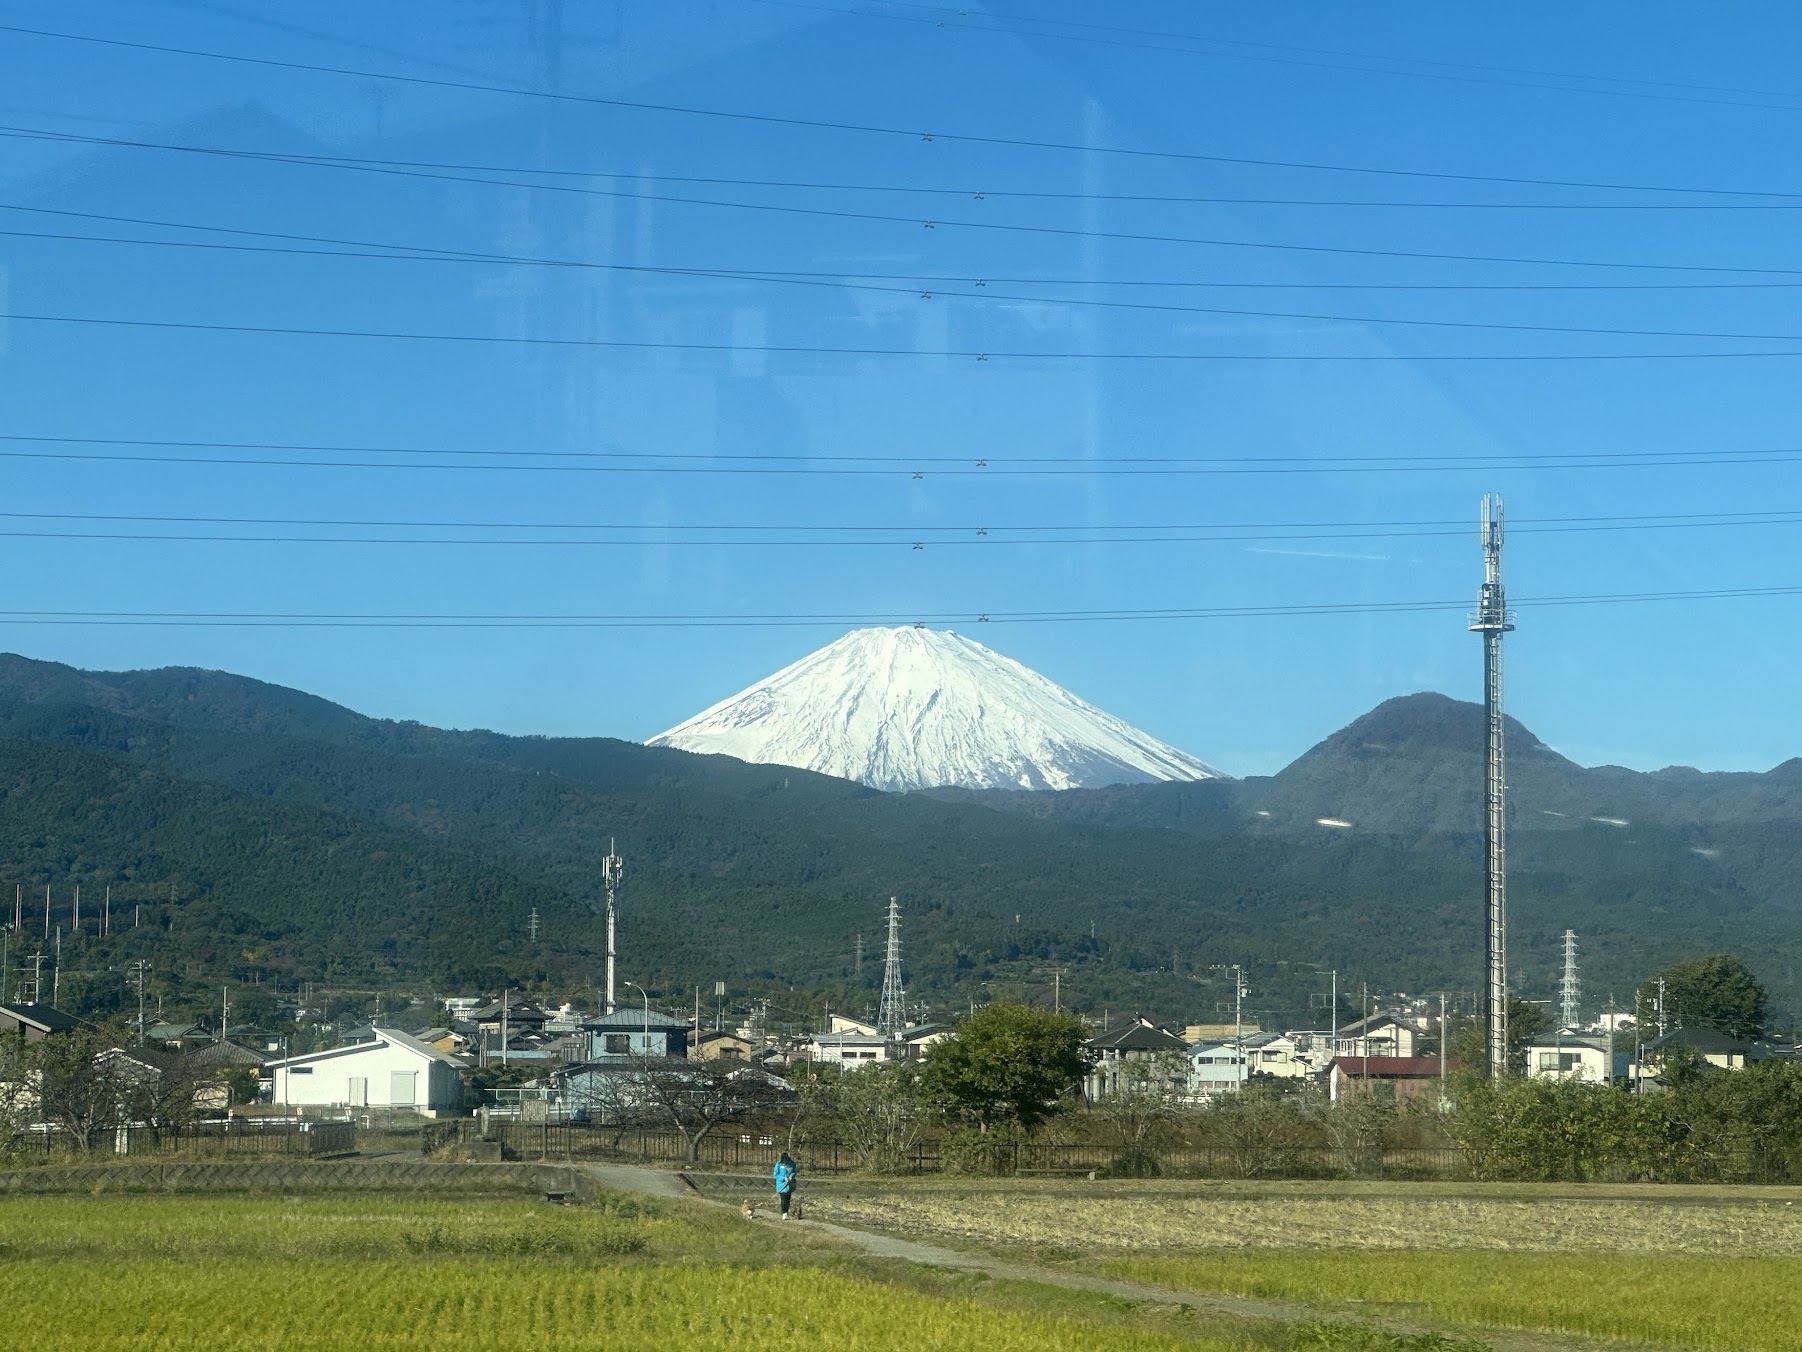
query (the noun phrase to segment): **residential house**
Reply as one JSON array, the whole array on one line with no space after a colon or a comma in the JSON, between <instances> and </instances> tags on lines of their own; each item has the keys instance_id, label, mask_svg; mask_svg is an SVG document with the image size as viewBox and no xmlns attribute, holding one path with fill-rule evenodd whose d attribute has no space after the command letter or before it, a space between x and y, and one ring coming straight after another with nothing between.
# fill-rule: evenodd
<instances>
[{"instance_id":1,"label":"residential house","mask_svg":"<svg viewBox=\"0 0 1802 1352\"><path fill-rule=\"evenodd\" d=\"M755 1044L751 1040L731 1031L716 1029L698 1032L690 1039L688 1055L691 1060L716 1060L749 1061L755 1050Z\"/></svg>"},{"instance_id":2,"label":"residential house","mask_svg":"<svg viewBox=\"0 0 1802 1352\"><path fill-rule=\"evenodd\" d=\"M601 1061L635 1058L686 1059L689 1030L687 1021L674 1018L657 1010L622 1006L613 1012L585 1019L582 1027L589 1036L588 1060Z\"/></svg>"},{"instance_id":3,"label":"residential house","mask_svg":"<svg viewBox=\"0 0 1802 1352\"><path fill-rule=\"evenodd\" d=\"M142 1032L145 1041L180 1050L187 1046L212 1039L212 1032L201 1024L190 1022L173 1022L165 1020L158 1016L146 1016ZM137 1020L133 1018L131 1025L137 1027Z\"/></svg>"},{"instance_id":4,"label":"residential house","mask_svg":"<svg viewBox=\"0 0 1802 1352\"><path fill-rule=\"evenodd\" d=\"M1242 1042L1246 1057L1247 1075L1267 1075L1282 1078L1303 1078L1316 1070L1300 1039L1307 1035L1270 1032L1245 1037Z\"/></svg>"},{"instance_id":5,"label":"residential house","mask_svg":"<svg viewBox=\"0 0 1802 1352\"><path fill-rule=\"evenodd\" d=\"M293 1107L335 1107L353 1111L373 1107L410 1109L428 1117L456 1111L463 1103L463 1085L456 1060L396 1029L375 1028L370 1042L338 1047L269 1062L272 1102Z\"/></svg>"},{"instance_id":6,"label":"residential house","mask_svg":"<svg viewBox=\"0 0 1802 1352\"><path fill-rule=\"evenodd\" d=\"M1413 1058L1419 1055L1426 1037L1426 1028L1398 1014L1381 1011L1337 1028L1335 1050L1337 1054L1364 1057Z\"/></svg>"},{"instance_id":7,"label":"residential house","mask_svg":"<svg viewBox=\"0 0 1802 1352\"><path fill-rule=\"evenodd\" d=\"M1181 1039L1138 1015L1115 1029L1103 1032L1087 1042L1083 1053L1092 1065L1084 1084L1085 1094L1092 1102L1120 1091L1123 1083L1130 1084L1132 1062L1143 1062L1160 1055L1179 1057L1187 1054L1188 1049Z\"/></svg>"},{"instance_id":8,"label":"residential house","mask_svg":"<svg viewBox=\"0 0 1802 1352\"><path fill-rule=\"evenodd\" d=\"M1441 1076L1441 1062L1437 1056L1380 1056L1336 1055L1329 1063L1327 1070L1330 1099L1336 1103L1348 1096L1383 1089L1392 1091L1397 1099L1412 1098L1436 1089Z\"/></svg>"},{"instance_id":9,"label":"residential house","mask_svg":"<svg viewBox=\"0 0 1802 1352\"><path fill-rule=\"evenodd\" d=\"M1752 1062L1768 1059L1793 1059L1798 1055L1795 1047L1763 1040L1742 1040L1708 1027L1676 1029L1644 1043L1640 1050L1639 1061L1630 1067L1629 1074L1635 1083L1660 1078L1666 1060L1672 1052L1682 1049L1699 1057L1706 1064L1722 1070L1738 1070Z\"/></svg>"},{"instance_id":10,"label":"residential house","mask_svg":"<svg viewBox=\"0 0 1802 1352\"><path fill-rule=\"evenodd\" d=\"M1262 1031L1260 1026L1254 1023L1228 1023L1191 1024L1184 1027L1180 1034L1182 1041L1192 1047L1204 1044L1217 1044L1234 1041L1239 1038L1257 1035Z\"/></svg>"},{"instance_id":11,"label":"residential house","mask_svg":"<svg viewBox=\"0 0 1802 1352\"><path fill-rule=\"evenodd\" d=\"M1526 1073L1529 1077L1584 1080L1593 1083L1609 1083L1627 1078L1632 1058L1627 1051L1615 1052L1609 1035L1584 1035L1568 1029L1531 1040L1525 1047Z\"/></svg>"},{"instance_id":12,"label":"residential house","mask_svg":"<svg viewBox=\"0 0 1802 1352\"><path fill-rule=\"evenodd\" d=\"M55 1035L70 1032L79 1026L78 1021L47 1004L34 1003L30 1004L0 1004L0 1036L11 1035L22 1036L26 1042L36 1042Z\"/></svg>"},{"instance_id":13,"label":"residential house","mask_svg":"<svg viewBox=\"0 0 1802 1352\"><path fill-rule=\"evenodd\" d=\"M1239 1091L1248 1075L1246 1052L1233 1042L1204 1041L1188 1049L1190 1096L1203 1101Z\"/></svg>"}]
</instances>

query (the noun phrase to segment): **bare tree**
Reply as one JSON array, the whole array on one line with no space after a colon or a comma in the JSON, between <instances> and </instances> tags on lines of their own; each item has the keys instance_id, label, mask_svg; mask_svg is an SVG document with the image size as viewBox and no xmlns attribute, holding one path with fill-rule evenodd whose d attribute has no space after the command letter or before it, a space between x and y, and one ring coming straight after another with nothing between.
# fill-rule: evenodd
<instances>
[{"instance_id":1,"label":"bare tree","mask_svg":"<svg viewBox=\"0 0 1802 1352\"><path fill-rule=\"evenodd\" d=\"M1161 1154L1170 1147L1189 1092L1189 1065L1184 1053L1176 1051L1160 1051L1141 1056L1130 1056L1120 1063L1116 1083L1092 1103L1090 1113L1108 1125L1117 1151L1107 1170L1116 1176L1153 1177L1161 1173Z\"/></svg>"},{"instance_id":2,"label":"bare tree","mask_svg":"<svg viewBox=\"0 0 1802 1352\"><path fill-rule=\"evenodd\" d=\"M790 1078L808 1108L831 1123L837 1141L850 1151L862 1168L875 1173L899 1173L931 1123L937 1119L935 1105L926 1091L922 1067L917 1063L905 1062L894 1064L873 1064L842 1072L811 1067Z\"/></svg>"},{"instance_id":3,"label":"bare tree","mask_svg":"<svg viewBox=\"0 0 1802 1352\"><path fill-rule=\"evenodd\" d=\"M721 1123L741 1117L756 1109L773 1106L793 1092L778 1078L753 1067L728 1071L693 1065L662 1067L654 1064L635 1066L630 1072L630 1089L645 1112L674 1126L684 1139L689 1163L697 1162L702 1141Z\"/></svg>"}]
</instances>

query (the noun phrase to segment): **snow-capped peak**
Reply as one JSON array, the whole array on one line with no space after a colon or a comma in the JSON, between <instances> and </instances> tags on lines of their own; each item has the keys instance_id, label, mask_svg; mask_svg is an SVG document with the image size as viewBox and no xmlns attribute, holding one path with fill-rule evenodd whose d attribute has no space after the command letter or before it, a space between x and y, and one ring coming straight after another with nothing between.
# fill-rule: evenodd
<instances>
[{"instance_id":1,"label":"snow-capped peak","mask_svg":"<svg viewBox=\"0 0 1802 1352\"><path fill-rule=\"evenodd\" d=\"M893 791L935 787L1050 789L1226 777L1219 771L1086 703L1027 667L959 634L911 627L856 630L650 740L649 744L813 770Z\"/></svg>"}]
</instances>

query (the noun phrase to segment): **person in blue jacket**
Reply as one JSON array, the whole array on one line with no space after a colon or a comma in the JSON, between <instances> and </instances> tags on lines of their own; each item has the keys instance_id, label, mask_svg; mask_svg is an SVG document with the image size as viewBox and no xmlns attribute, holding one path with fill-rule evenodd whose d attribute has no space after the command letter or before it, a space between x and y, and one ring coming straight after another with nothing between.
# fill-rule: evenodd
<instances>
[{"instance_id":1,"label":"person in blue jacket","mask_svg":"<svg viewBox=\"0 0 1802 1352\"><path fill-rule=\"evenodd\" d=\"M797 1176L797 1167L795 1162L785 1150L774 1165L772 1173L774 1185L779 1201L781 1219L786 1220L790 1218L790 1207Z\"/></svg>"}]
</instances>

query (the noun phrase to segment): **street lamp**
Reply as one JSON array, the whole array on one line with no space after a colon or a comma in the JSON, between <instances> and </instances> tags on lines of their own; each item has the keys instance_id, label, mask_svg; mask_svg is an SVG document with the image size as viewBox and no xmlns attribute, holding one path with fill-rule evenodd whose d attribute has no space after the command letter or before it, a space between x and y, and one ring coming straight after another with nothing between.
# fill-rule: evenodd
<instances>
[{"instance_id":1,"label":"street lamp","mask_svg":"<svg viewBox=\"0 0 1802 1352\"><path fill-rule=\"evenodd\" d=\"M648 995L642 986L630 981L624 981L622 984L639 990L644 1003L644 1054L647 1058L651 1055L648 1001Z\"/></svg>"}]
</instances>

